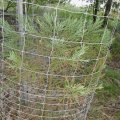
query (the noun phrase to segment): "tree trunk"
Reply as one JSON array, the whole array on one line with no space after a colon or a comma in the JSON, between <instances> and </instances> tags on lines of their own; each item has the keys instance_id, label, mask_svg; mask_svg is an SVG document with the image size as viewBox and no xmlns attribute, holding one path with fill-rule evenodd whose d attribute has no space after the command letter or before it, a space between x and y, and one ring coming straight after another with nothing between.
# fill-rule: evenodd
<instances>
[{"instance_id":1,"label":"tree trunk","mask_svg":"<svg viewBox=\"0 0 120 120\"><path fill-rule=\"evenodd\" d=\"M104 17L103 25L101 26L106 27L108 20L108 16L110 12L112 4L112 0L108 0L106 4L106 7Z\"/></svg>"},{"instance_id":2,"label":"tree trunk","mask_svg":"<svg viewBox=\"0 0 120 120\"><path fill-rule=\"evenodd\" d=\"M99 0L96 0L95 3L95 5L93 7L93 23L95 23L97 18L97 14L99 5Z\"/></svg>"}]
</instances>

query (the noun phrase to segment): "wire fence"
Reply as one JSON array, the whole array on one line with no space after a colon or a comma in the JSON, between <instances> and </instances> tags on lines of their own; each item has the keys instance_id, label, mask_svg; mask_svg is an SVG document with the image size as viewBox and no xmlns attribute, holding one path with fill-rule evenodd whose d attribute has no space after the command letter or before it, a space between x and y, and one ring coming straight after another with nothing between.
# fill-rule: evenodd
<instances>
[{"instance_id":1,"label":"wire fence","mask_svg":"<svg viewBox=\"0 0 120 120\"><path fill-rule=\"evenodd\" d=\"M107 17L103 15L104 11L101 11L97 16L97 21L93 24L92 19L94 15L91 11L91 6L87 6L83 8L79 8L71 6L67 3L61 4L61 0L60 0L55 4L50 4L48 1L48 4L44 5L37 4L35 0L29 2L26 0L1 0L0 3L1 7L0 16L0 23L1 53L1 68L0 85L1 89L0 106L0 119L3 120L84 120L87 118L87 114L94 96L95 90L102 88L97 84L101 76L101 73L105 66L106 60L108 56L109 52L109 47L111 44L114 37L115 30L119 19L119 9L116 13L116 15L114 18L112 10ZM9 12L4 11L9 1L14 7L10 8ZM107 24L104 28L100 28L105 17L108 18ZM114 24L111 30L109 30L110 23Z\"/></svg>"}]
</instances>

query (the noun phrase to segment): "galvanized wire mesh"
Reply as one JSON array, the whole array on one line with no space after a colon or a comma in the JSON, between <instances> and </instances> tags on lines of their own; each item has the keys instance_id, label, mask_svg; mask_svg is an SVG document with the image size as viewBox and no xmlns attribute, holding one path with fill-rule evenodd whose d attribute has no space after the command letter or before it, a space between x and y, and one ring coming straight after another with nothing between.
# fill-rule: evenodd
<instances>
[{"instance_id":1,"label":"galvanized wire mesh","mask_svg":"<svg viewBox=\"0 0 120 120\"><path fill-rule=\"evenodd\" d=\"M82 9L68 7L61 5L60 0L54 5L50 4L42 5L36 4L35 1L28 2L27 0L11 0L11 1L16 7L13 11L12 7L9 12L5 12L6 3L10 0L3 1L1 1L2 10L0 14L0 17L2 21L1 30L1 71L1 80L0 84L1 88L1 93L0 106L1 114L0 119L3 120L85 120L92 100L94 95L95 89L98 84L101 74L103 68L109 53L109 47L112 41L116 26L120 16L116 14L117 18L114 18L111 13L105 17L109 18L108 22L106 26L101 33L98 41L90 39L88 35L86 39L87 24L91 23L87 19L93 17L93 15L90 11L90 6L87 6ZM63 26L63 33L58 31L58 24L63 23L69 18L74 20L78 20L79 16L81 16L81 32L81 36L78 35L77 40L74 40L74 35L70 40L68 36L64 35L65 30ZM50 24L49 28L42 32L42 26L41 27L38 26L37 21L38 20L47 22L45 18L49 16L44 16L46 13L52 15L52 25ZM109 35L109 41L104 41L108 38L105 38L108 27L109 20L115 22L115 23ZM87 94L82 95L83 90L80 95L76 93L76 92L77 85L87 88ZM78 47L83 52L83 56L78 59L70 54L75 53ZM103 20L104 18L102 13L96 17ZM85 45L88 48L87 53L84 51ZM60 51L65 48L69 50L61 52ZM90 51L94 51L94 55L90 55ZM68 24L65 28L70 27ZM44 23L43 27L47 27L45 25ZM10 43L11 40L15 40ZM44 32L44 34L40 34Z\"/></svg>"}]
</instances>

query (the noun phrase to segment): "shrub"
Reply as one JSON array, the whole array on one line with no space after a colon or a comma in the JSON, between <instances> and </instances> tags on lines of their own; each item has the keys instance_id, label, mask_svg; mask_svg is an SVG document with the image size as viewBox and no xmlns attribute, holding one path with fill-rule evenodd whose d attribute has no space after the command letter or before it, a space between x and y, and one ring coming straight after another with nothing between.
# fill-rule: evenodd
<instances>
[{"instance_id":1,"label":"shrub","mask_svg":"<svg viewBox=\"0 0 120 120\"><path fill-rule=\"evenodd\" d=\"M85 19L83 15L78 18L74 18L71 14L71 16L64 19L59 19L62 18L61 14L58 14L56 21L55 14L52 10L50 14L46 13L41 17L35 17L33 21L29 16L24 24L26 28L22 39L19 32L16 32L14 27L10 26L7 22L5 22L4 31L4 53L5 69L5 73L10 82L6 82L12 86L16 83L23 81L27 83L29 90L27 91L44 96L46 96L46 102L49 104L57 103L57 105L51 107L46 105L44 109L59 110L64 108L64 106L56 106L60 103L68 104L68 109L73 109L77 104L81 104L87 95L94 92L97 89L101 88L101 86L97 86L97 80L104 66L104 62L106 57L106 52L110 43L110 31L107 29L105 30L101 27L102 21L98 19L94 25L92 21L89 17L84 27L84 21ZM47 113L43 113L47 116L55 116L55 115ZM42 97L38 99L43 103L44 101ZM35 91L35 88L40 88L40 91ZM0 18L0 23L2 26L2 21ZM22 47L20 44L20 39L22 42ZM37 96L34 100L38 100ZM50 100L49 97L53 97ZM73 106L72 103L76 103Z\"/></svg>"}]
</instances>

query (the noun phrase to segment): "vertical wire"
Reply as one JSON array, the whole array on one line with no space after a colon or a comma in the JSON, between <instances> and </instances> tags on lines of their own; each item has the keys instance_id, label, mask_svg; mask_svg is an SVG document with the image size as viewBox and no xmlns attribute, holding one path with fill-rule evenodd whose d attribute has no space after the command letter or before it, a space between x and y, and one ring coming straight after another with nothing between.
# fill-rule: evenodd
<instances>
[{"instance_id":1,"label":"vertical wire","mask_svg":"<svg viewBox=\"0 0 120 120\"><path fill-rule=\"evenodd\" d=\"M32 21L34 26L34 20L35 14L34 13L35 11L34 6L35 0L33 0L32 3Z\"/></svg>"},{"instance_id":2,"label":"vertical wire","mask_svg":"<svg viewBox=\"0 0 120 120\"><path fill-rule=\"evenodd\" d=\"M85 27L87 20L88 13L87 15L89 8L89 6L88 6L85 13L85 18L83 23L83 27L82 30L83 28L82 33L82 38L80 42L81 48L82 50L83 45L84 35L85 31ZM72 80L73 82L75 79L75 75L77 71L78 66L79 64L78 63L80 62L77 61L76 67L74 72L73 75L74 76ZM77 119L76 115L75 116ZM79 103L78 102L78 104L79 104Z\"/></svg>"},{"instance_id":3,"label":"vertical wire","mask_svg":"<svg viewBox=\"0 0 120 120\"><path fill-rule=\"evenodd\" d=\"M89 103L87 106L88 106L87 109L85 117L85 120L86 120L88 111L90 107L90 105L93 99L95 93L92 93L90 102ZM112 29L114 29L112 33L111 40L110 38L110 43L112 43L112 39L114 35L118 22L119 18L119 15L118 15L116 24L114 28ZM107 20L107 24L105 28L101 42L102 43L103 41L103 37L104 39L105 32L108 26L108 22ZM106 54L105 60L104 61L102 65L103 66L106 62L107 58L109 54L109 49ZM99 58L102 48L102 44L100 46L99 52L97 58L97 60L99 60ZM93 73L95 71L98 61L96 61L95 65L93 69ZM100 75L99 75L96 81L97 86L100 78ZM102 69L101 67L100 73L101 75ZM91 80L93 76L94 75L92 75ZM120 0L116 1L118 2ZM110 12L109 15L111 12L110 10ZM119 11L119 10L118 9L118 11ZM107 17L108 17L108 16L107 15ZM109 47L110 47L110 46L109 45Z\"/></svg>"},{"instance_id":4,"label":"vertical wire","mask_svg":"<svg viewBox=\"0 0 120 120\"><path fill-rule=\"evenodd\" d=\"M88 86L92 85L90 83L92 82L93 79L93 77L94 76L93 74L96 68L96 67L99 60L99 57L101 52L101 49L102 49L102 44L100 44L100 49L99 49L98 55L96 61L92 71L92 74L90 79L91 79L90 82ZM89 103L87 104L86 113L85 113L85 120L86 120L87 117L87 113L88 113L90 107L90 105L92 101L94 96L94 92L93 93L92 92L90 96L88 95L86 96L86 100L85 101L86 101L86 103L87 103L87 99L88 99L88 97L91 97L91 99L89 100ZM102 39L100 43L102 43L103 40L103 38L105 34L105 32L107 28L107 25L108 25L108 21L104 31ZM97 81L99 81L99 77L97 78L97 80L96 80L96 85L97 85ZM95 85L94 87L96 87ZM101 73L101 72L100 73ZM100 76L100 75L99 75ZM92 87L92 86L91 87Z\"/></svg>"},{"instance_id":5,"label":"vertical wire","mask_svg":"<svg viewBox=\"0 0 120 120\"><path fill-rule=\"evenodd\" d=\"M5 108L4 103L3 96L4 98L4 94L3 92L2 94L3 90L4 85L3 87L4 82L3 84L4 80L4 61L3 63L4 59L4 19L5 21L4 16L5 16L4 9L4 0L2 0L1 4L2 2L2 10L3 8L2 13L2 41L1 45L2 49L2 58L1 62L2 62L1 68L2 70L1 74L0 83L2 85L1 90L1 94L0 92L1 96L0 94L1 98L0 102L1 106L0 106L2 111L1 116L2 116L2 120L5 120L5 110L4 106Z\"/></svg>"},{"instance_id":6,"label":"vertical wire","mask_svg":"<svg viewBox=\"0 0 120 120\"><path fill-rule=\"evenodd\" d=\"M20 15L20 20L19 18L20 22L20 26L21 26L23 27L19 30L22 30L18 32L20 32L21 39L21 43L23 44L19 44L22 46L21 53L21 63L19 69L19 75L20 73L19 80L19 88L20 86L19 91L19 110L18 113L20 118L20 114L21 102L21 89L22 75L22 71L24 56L25 42L25 35L26 23L25 21L24 23L23 10L23 0L18 0L17 3L18 1L18 5L22 6L19 8L21 14ZM26 7L25 9L25 15L26 13ZM25 20L26 21L26 17Z\"/></svg>"},{"instance_id":7,"label":"vertical wire","mask_svg":"<svg viewBox=\"0 0 120 120\"><path fill-rule=\"evenodd\" d=\"M56 38L56 29L57 23L58 11L58 7L60 3L61 0L59 0L57 5L55 9L55 13L54 24L53 39L52 40L52 49L50 55L48 59L49 59L49 63L47 73L47 79L45 87L45 91L44 95L45 93L43 102L44 104L43 105L41 119L43 120L44 111L45 107L46 98L48 83L49 75L51 63L51 58L54 48L54 41Z\"/></svg>"},{"instance_id":8,"label":"vertical wire","mask_svg":"<svg viewBox=\"0 0 120 120\"><path fill-rule=\"evenodd\" d=\"M34 6L35 0L33 0L32 3L32 23L33 27L35 24L34 24L35 12ZM30 113L33 114L35 110L34 110ZM32 38L33 40L34 42L34 37ZM28 120L29 120L29 118L25 119ZM30 13L30 15L31 15L31 14Z\"/></svg>"},{"instance_id":9,"label":"vertical wire","mask_svg":"<svg viewBox=\"0 0 120 120\"><path fill-rule=\"evenodd\" d=\"M30 18L32 16L32 24L34 26L35 24L34 24L34 17L36 17L34 16L34 5L33 4L34 4L35 0L32 1L32 4L30 4L32 6L32 15L31 15L31 13L30 13ZM27 15L29 15L27 14L28 12L27 12L27 9L25 5L25 11L26 11L25 13L26 13L26 22L25 23L29 21L27 20ZM35 110L32 111L31 114L33 114ZM29 117L27 119L24 120L29 120ZM26 3L27 3L27 0L26 0ZM25 32L27 29L25 29ZM34 37L32 39L34 39ZM28 103L28 100L27 100ZM26 5L26 4L25 4Z\"/></svg>"}]
</instances>

